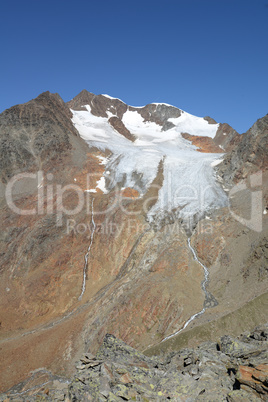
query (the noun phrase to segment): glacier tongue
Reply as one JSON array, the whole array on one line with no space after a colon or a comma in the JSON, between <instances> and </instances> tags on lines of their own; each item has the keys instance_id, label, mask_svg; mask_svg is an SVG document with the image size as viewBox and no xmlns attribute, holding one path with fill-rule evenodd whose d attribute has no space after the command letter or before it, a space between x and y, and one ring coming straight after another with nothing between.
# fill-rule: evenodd
<instances>
[{"instance_id":1,"label":"glacier tongue","mask_svg":"<svg viewBox=\"0 0 268 402\"><path fill-rule=\"evenodd\" d=\"M217 183L215 177L215 173L211 165L211 161L215 159L215 154L206 154L188 150L177 152L176 156L172 155L167 155L164 162L164 178L163 185L158 194L158 200L151 209L148 214L149 221L153 221L157 217L164 215L173 213L174 217L180 218L191 227L199 218L204 216L205 212L214 209L227 205L227 198L224 191Z\"/></svg>"},{"instance_id":2,"label":"glacier tongue","mask_svg":"<svg viewBox=\"0 0 268 402\"><path fill-rule=\"evenodd\" d=\"M160 126L153 122L145 122L137 111L127 111L123 116L122 121L127 129L138 138L133 143L116 131L109 123L107 118L94 116L91 112L90 106L86 105L86 111L73 111L73 123L83 139L91 146L103 150L110 150L112 154L106 165L105 184L106 189L111 190L118 182L123 187L130 187L138 190L141 196L145 193L157 175L160 161L163 161L164 180L158 194L158 199L147 215L149 221L158 220L168 214L174 214L176 218L180 218L185 222L190 219L197 219L204 215L208 210L225 206L228 202L226 194L216 181L213 165L217 163L222 154L201 153L196 151L196 147L182 137L181 133L190 131L194 135L207 135L211 137L215 135L217 124L210 125L203 119L190 115L185 112L178 119L170 119L176 126L164 132Z\"/></svg>"}]
</instances>

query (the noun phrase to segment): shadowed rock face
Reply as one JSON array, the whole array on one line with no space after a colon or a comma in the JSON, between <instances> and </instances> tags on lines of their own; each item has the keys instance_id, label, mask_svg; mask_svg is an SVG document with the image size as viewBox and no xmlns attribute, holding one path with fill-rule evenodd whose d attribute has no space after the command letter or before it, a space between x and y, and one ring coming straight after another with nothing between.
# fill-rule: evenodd
<instances>
[{"instance_id":1,"label":"shadowed rock face","mask_svg":"<svg viewBox=\"0 0 268 402\"><path fill-rule=\"evenodd\" d=\"M225 152L229 152L230 151L238 144L242 137L228 124L226 123L220 123L215 137L213 140L215 144L219 146L220 145Z\"/></svg>"},{"instance_id":2,"label":"shadowed rock face","mask_svg":"<svg viewBox=\"0 0 268 402\"><path fill-rule=\"evenodd\" d=\"M72 149L72 145L70 137L78 137L78 134L71 121L71 113L62 100L59 95L46 92L35 99L23 105L17 105L3 112L0 116L0 179L5 184L14 174L34 170L40 170L50 165L59 163L62 157Z\"/></svg>"},{"instance_id":3,"label":"shadowed rock face","mask_svg":"<svg viewBox=\"0 0 268 402\"><path fill-rule=\"evenodd\" d=\"M246 133L241 136L241 139L234 149L227 154L219 170L219 174L223 177L226 182L236 182L260 170L265 171L268 165L268 155L267 151L268 147L268 114L257 121Z\"/></svg>"},{"instance_id":4,"label":"shadowed rock face","mask_svg":"<svg viewBox=\"0 0 268 402\"><path fill-rule=\"evenodd\" d=\"M124 357L126 346L115 340L115 336L141 350L158 343L165 337L177 331L193 314L202 309L205 297L200 286L204 273L187 247L187 237L180 222L166 220L160 228L148 225L145 214L155 204L163 178L163 164L159 165L158 174L142 200L136 190L129 188L104 194L99 188L92 194L86 192L88 203L83 210L75 215L75 229L67 231L68 217L63 215L63 226L57 226L57 198L47 199L48 186L75 184L80 187L82 192L88 190L87 173L95 174L89 188L95 188L105 169L100 158L108 155L89 147L79 136L71 121L71 109L84 110L83 105L88 104L95 116L107 117L113 114L109 121L118 133L135 142L135 136L122 124L122 116L127 110L138 111L145 121L152 121L162 126L163 131L171 127L168 118L180 116L181 110L170 106L153 104L140 108L129 107L119 100L83 91L66 105L57 94L45 93L24 105L15 106L0 115L0 177L3 188L13 175L23 172L44 171L44 213L31 216L21 216L10 210L4 203L0 210L0 249L1 277L0 286L1 334L0 359L1 385L3 390L28 377L31 371L45 367L62 376L65 372L70 376L81 353L89 348L95 354L105 338L103 351L117 342ZM193 234L193 245L202 261L211 268L211 292L220 302L214 315L208 311L209 319L217 321L218 317L234 309L238 300L242 304L262 293L266 283L266 272L263 265L267 258L265 235L249 236L234 220L230 223L226 209L221 209L218 215L211 214L213 233ZM37 182L29 186L27 179L16 193L16 206L26 210L37 206L38 195ZM262 131L267 126L258 123L256 130L247 134L255 153L253 166L261 166L261 159L267 166ZM86 288L82 301L77 300L81 290L84 265L92 231L92 195L94 203L96 229L86 269ZM232 177L230 165L235 164L237 172L244 166L240 159L245 153L238 151L239 144L236 149L226 157L224 178ZM65 208L72 210L78 205L75 193L65 191L62 202ZM155 361L136 352L138 367L154 370ZM220 149L212 142L197 136L202 151L213 152ZM102 367L103 360L112 360L109 351L96 359L86 358L91 367ZM130 384L131 372L117 373L122 380L116 390L123 392L122 384ZM250 271L251 265L262 279L250 289L249 283L257 278ZM192 381L186 372L179 380L187 382L187 389L192 392ZM46 377L48 381L63 381L46 373L40 372L37 377ZM174 369L169 387L174 390L177 386ZM230 238L223 247L220 239L227 234ZM232 286L228 285L226 275L232 273ZM249 240L253 243L250 253L245 253ZM155 391L149 383L149 401ZM242 297L243 280L248 292ZM157 392L163 393L166 384L162 384ZM239 265L242 261L245 271L241 274ZM240 211L247 208L239 200ZM78 224L87 230L77 231ZM155 388L158 380L156 376L152 383ZM53 181L47 178L48 173L53 174ZM237 238L241 248L235 250ZM228 308L228 299L235 302ZM229 386L232 382L226 373ZM71 392L78 392L74 385ZM145 202L147 210L142 209ZM105 337L108 332L113 336Z\"/></svg>"}]
</instances>

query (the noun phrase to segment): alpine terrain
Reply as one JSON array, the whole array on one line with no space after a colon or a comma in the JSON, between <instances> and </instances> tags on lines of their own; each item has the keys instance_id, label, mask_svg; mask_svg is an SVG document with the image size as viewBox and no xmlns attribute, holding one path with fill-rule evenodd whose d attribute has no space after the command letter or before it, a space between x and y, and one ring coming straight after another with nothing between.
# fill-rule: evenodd
<instances>
[{"instance_id":1,"label":"alpine terrain","mask_svg":"<svg viewBox=\"0 0 268 402\"><path fill-rule=\"evenodd\" d=\"M66 104L58 94L44 93L27 103L14 106L0 114L0 384L1 400L119 401L123 400L154 401L249 401L266 400L268 393L267 317L268 253L267 211L268 207L268 153L268 115L261 118L245 133L240 135L226 123L218 123L210 117L197 117L168 104L154 103L139 107L129 106L119 99L106 95L96 95L84 90Z\"/></svg>"}]
</instances>

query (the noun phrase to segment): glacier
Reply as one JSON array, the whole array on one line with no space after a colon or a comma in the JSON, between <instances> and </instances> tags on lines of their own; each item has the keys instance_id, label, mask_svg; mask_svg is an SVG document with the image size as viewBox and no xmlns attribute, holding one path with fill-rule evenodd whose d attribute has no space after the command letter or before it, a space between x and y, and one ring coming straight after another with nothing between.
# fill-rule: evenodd
<instances>
[{"instance_id":1,"label":"glacier","mask_svg":"<svg viewBox=\"0 0 268 402\"><path fill-rule=\"evenodd\" d=\"M144 195L156 177L159 170L160 162L163 162L163 171L164 177L162 185L158 193L158 198L154 205L147 213L147 218L149 222L160 220L169 214L185 222L198 220L206 215L211 210L228 205L228 198L221 185L217 182L214 167L221 161L223 154L203 153L197 151L197 147L182 137L181 133L188 133L192 135L214 137L219 124L210 124L204 119L182 111L181 117L168 119L176 126L166 131L162 131L161 126L153 122L143 120L142 116L136 111L127 110L122 117L122 121L127 129L137 138L133 143L115 130L109 123L108 119L114 115L108 111L108 118L92 115L90 105L85 105L85 110L81 111L71 110L73 115L72 120L81 137L87 142L90 147L95 147L102 151L110 151L110 156L105 161L105 172L98 186L105 192L112 190L116 185L133 188L139 192L141 198Z\"/></svg>"}]
</instances>

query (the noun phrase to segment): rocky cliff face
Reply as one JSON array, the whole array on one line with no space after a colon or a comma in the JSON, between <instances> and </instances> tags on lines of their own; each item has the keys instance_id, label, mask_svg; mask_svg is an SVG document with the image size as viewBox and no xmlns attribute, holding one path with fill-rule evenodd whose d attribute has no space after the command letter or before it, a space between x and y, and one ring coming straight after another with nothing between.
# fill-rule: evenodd
<instances>
[{"instance_id":1,"label":"rocky cliff face","mask_svg":"<svg viewBox=\"0 0 268 402\"><path fill-rule=\"evenodd\" d=\"M161 210L161 222L148 218L160 199L164 204L165 176L177 164L185 168L177 172L176 177L192 172L184 189L190 184L198 187L202 177L198 163L195 170L189 170L186 165L196 154L211 185L215 184L210 163L218 158L223 146L229 149L236 141L236 133L212 120L192 117L179 109L163 104L153 104L140 108L128 106L118 99L83 91L66 105L58 95L45 93L24 105L15 106L0 115L0 175L1 179L0 238L1 279L0 284L1 331L0 364L2 391L27 378L31 372L43 367L52 371L53 375L62 376L64 372L70 377L74 369L74 362L89 348L95 355L103 341L114 342L114 337L104 337L108 332L140 350L159 345L160 341L186 327L185 331L215 323L264 294L267 288L267 234L265 227L267 216L263 215L263 229L260 233L246 228L231 215L227 207L206 210L196 226L190 241L199 259L194 258L182 221L176 213L185 207L185 200L178 210ZM265 123L258 121L254 130L249 130L219 166L222 178L228 183L240 175L241 168L245 175L268 166L264 149L267 134ZM9 181L19 173L36 174L38 170L43 176L32 179L21 177L12 188L14 205L24 211L36 209L36 214L22 214L11 208L4 195ZM188 119L202 126L201 135L178 131L180 122ZM248 203L243 195L232 201L232 209L238 214L248 213ZM73 122L76 110L87 131L87 143L82 139ZM263 313L244 318L245 330L263 321ZM247 142L247 137L255 152L250 167L244 170ZM204 292L204 271L200 261L209 269L208 293L211 301L209 307ZM32 384L41 376L50 381L51 374L39 371ZM172 152L178 148L183 150L181 160ZM138 134L149 127L146 141ZM214 130L217 137L211 138L203 135L207 128L209 135ZM144 162L145 156L149 158L142 171L140 167ZM218 183L215 188L221 195L223 191ZM195 319L189 321L197 312L204 312ZM81 200L83 207L75 210ZM134 146L132 155L126 152ZM208 338L215 340L215 335L211 334ZM233 334L239 328L234 325ZM90 111L90 120L85 120Z\"/></svg>"},{"instance_id":2,"label":"rocky cliff face","mask_svg":"<svg viewBox=\"0 0 268 402\"><path fill-rule=\"evenodd\" d=\"M251 174L255 173L260 170L263 171L267 169L268 161L267 149L268 145L268 114L255 123L246 133L241 136L241 139L235 148L230 152L226 156L223 163L220 168L219 173L224 179L227 182L236 182L239 180L244 179Z\"/></svg>"},{"instance_id":3,"label":"rocky cliff face","mask_svg":"<svg viewBox=\"0 0 268 402\"><path fill-rule=\"evenodd\" d=\"M65 156L69 153L72 147L72 140L77 140L78 134L71 122L71 113L62 100L59 95L46 92L35 99L23 105L17 105L7 110L1 114L0 125L0 130L1 134L0 141L0 161L1 182L6 183L14 174L26 171L40 170L47 167L51 167L55 162L55 166Z\"/></svg>"},{"instance_id":4,"label":"rocky cliff face","mask_svg":"<svg viewBox=\"0 0 268 402\"><path fill-rule=\"evenodd\" d=\"M231 126L226 123L220 123L215 138L213 139L215 144L221 147L221 149L225 151L226 152L230 152L240 141L241 137Z\"/></svg>"}]
</instances>

